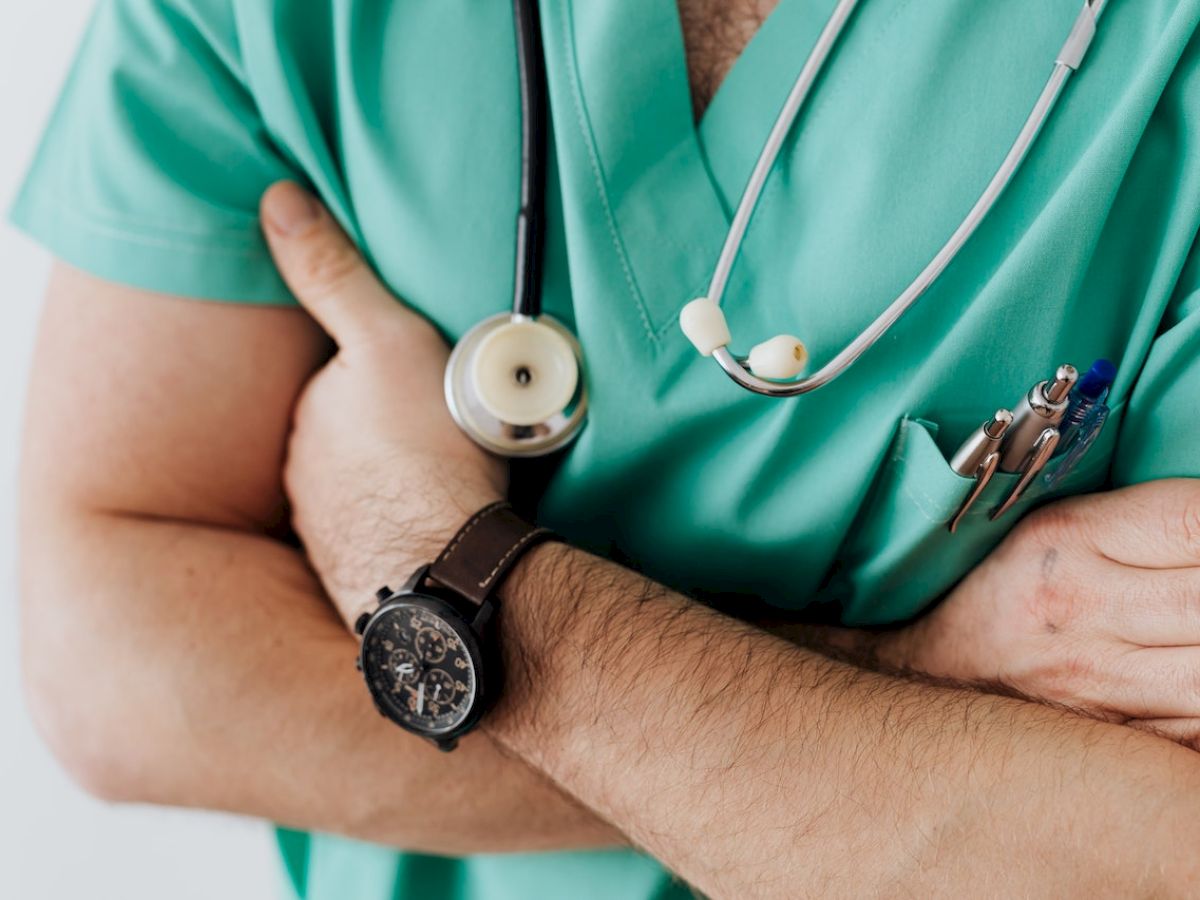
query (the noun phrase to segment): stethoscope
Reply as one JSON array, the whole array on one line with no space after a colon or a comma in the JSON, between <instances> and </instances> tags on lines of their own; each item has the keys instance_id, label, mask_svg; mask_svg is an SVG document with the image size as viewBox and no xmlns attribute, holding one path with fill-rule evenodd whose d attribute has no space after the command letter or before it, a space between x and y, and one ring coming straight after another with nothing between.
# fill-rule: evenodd
<instances>
[{"instance_id":1,"label":"stethoscope","mask_svg":"<svg viewBox=\"0 0 1200 900\"><path fill-rule=\"evenodd\" d=\"M537 0L514 0L522 127L520 203L517 219L514 301L511 311L489 317L469 330L455 346L447 365L443 386L449 410L461 429L482 447L501 456L530 457L552 453L574 440L586 420L587 401L582 349L567 327L541 311L548 130L544 63Z\"/></svg>"},{"instance_id":2,"label":"stethoscope","mask_svg":"<svg viewBox=\"0 0 1200 900\"><path fill-rule=\"evenodd\" d=\"M489 318L470 330L452 352L445 379L447 402L456 421L473 440L493 452L508 456L539 456L566 446L584 425L587 401L579 343L563 325L541 311L542 222L544 213L546 132L545 76L536 0L514 0L521 93L522 129L521 207L517 226L516 294L513 311ZM687 304L680 313L681 330L703 356L712 356L731 379L753 393L775 397L799 396L824 386L843 373L887 333L944 272L993 207L1014 176L1057 105L1068 79L1082 65L1107 0L1086 0L1056 60L1050 76L1012 146L974 205L942 248L901 294L866 328L814 374L798 379L809 358L803 342L790 335L778 335L753 347L745 357L731 352L732 337L721 304L758 200L792 126L860 0L839 0L794 84L772 128L741 197L705 295Z\"/></svg>"}]
</instances>

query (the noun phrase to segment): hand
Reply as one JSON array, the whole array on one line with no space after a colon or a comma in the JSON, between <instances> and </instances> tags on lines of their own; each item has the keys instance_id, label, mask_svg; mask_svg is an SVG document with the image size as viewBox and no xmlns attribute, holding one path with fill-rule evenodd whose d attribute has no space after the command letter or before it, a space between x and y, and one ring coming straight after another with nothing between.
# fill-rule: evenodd
<instances>
[{"instance_id":1,"label":"hand","mask_svg":"<svg viewBox=\"0 0 1200 900\"><path fill-rule=\"evenodd\" d=\"M335 356L311 379L297 406L284 475L296 529L316 571L347 624L372 603L372 593L384 582L396 587L420 565L432 560L472 512L506 495L507 466L472 443L453 422L444 403L442 380L449 351L433 325L403 306L386 290L330 215L297 185L286 182L271 187L261 203L264 230L279 270L296 297L339 346Z\"/></svg>"},{"instance_id":2,"label":"hand","mask_svg":"<svg viewBox=\"0 0 1200 900\"><path fill-rule=\"evenodd\" d=\"M935 675L970 681L1001 681L1027 694L1156 731L1200 747L1200 480L1172 479L1061 501L1034 512L928 616L882 642L879 651L883 661Z\"/></svg>"}]
</instances>

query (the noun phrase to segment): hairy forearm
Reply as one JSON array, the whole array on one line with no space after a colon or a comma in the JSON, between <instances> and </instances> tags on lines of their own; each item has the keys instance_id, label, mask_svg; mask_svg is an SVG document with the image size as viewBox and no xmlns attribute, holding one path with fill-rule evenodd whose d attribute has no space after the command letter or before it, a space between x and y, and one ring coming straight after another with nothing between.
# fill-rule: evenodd
<instances>
[{"instance_id":1,"label":"hairy forearm","mask_svg":"<svg viewBox=\"0 0 1200 900\"><path fill-rule=\"evenodd\" d=\"M1199 875L1191 849L1199 838L1200 764L1187 752L1157 739L1021 701L889 678L830 660L689 602L622 568L559 545L531 553L505 590L504 632L510 691L487 727L499 741L535 765L696 886L715 897L955 892L959 895L1060 895L1096 889L1123 895L1158 892L1171 885L1182 895Z\"/></svg>"},{"instance_id":2,"label":"hairy forearm","mask_svg":"<svg viewBox=\"0 0 1200 900\"><path fill-rule=\"evenodd\" d=\"M613 845L621 836L526 765L501 753L486 735L474 735L448 755L388 724L375 713L353 665L355 642L335 615L299 553L277 542L247 533L158 520L62 511L27 528L24 552L25 667L34 705L49 740L100 792L121 800L220 809L264 817L296 827L339 833L379 843L435 853L499 852Z\"/></svg>"}]
</instances>

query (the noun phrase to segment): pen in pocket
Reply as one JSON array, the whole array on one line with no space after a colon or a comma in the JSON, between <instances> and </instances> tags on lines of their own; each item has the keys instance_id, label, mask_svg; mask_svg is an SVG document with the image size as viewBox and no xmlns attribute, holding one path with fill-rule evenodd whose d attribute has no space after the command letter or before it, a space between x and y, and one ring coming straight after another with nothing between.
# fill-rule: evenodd
<instances>
[{"instance_id":1,"label":"pen in pocket","mask_svg":"<svg viewBox=\"0 0 1200 900\"><path fill-rule=\"evenodd\" d=\"M1109 360L1097 359L1081 379L1075 368L1068 364L1059 366L1053 378L1040 382L1028 391L1013 412L1001 410L968 437L951 460L951 467L957 474L971 478L976 482L949 524L953 533L997 471L1020 475L1004 500L991 513L992 520L1000 517L1015 504L1053 458L1062 457L1057 466L1044 476L1044 483L1051 488L1067 477L1090 448L1104 426L1110 411L1106 403L1117 369Z\"/></svg>"},{"instance_id":2,"label":"pen in pocket","mask_svg":"<svg viewBox=\"0 0 1200 900\"><path fill-rule=\"evenodd\" d=\"M957 474L973 478L975 484L948 525L950 533L955 533L962 520L990 482L998 467L1002 442L1013 421L1013 415L1008 409L1000 409L968 438L956 453L951 462L951 467Z\"/></svg>"},{"instance_id":3,"label":"pen in pocket","mask_svg":"<svg viewBox=\"0 0 1200 900\"><path fill-rule=\"evenodd\" d=\"M1072 392L1068 409L1060 426L1061 439L1056 454L1064 457L1061 463L1045 477L1046 486L1052 488L1068 476L1091 447L1103 428L1109 413L1106 402L1116 375L1116 366L1107 359L1097 359Z\"/></svg>"},{"instance_id":4,"label":"pen in pocket","mask_svg":"<svg viewBox=\"0 0 1200 900\"><path fill-rule=\"evenodd\" d=\"M1001 450L1000 471L1008 473L1028 473L1031 454L1047 442L1047 431L1054 431L1056 435L1069 407L1069 397L1078 380L1078 372L1072 365L1064 364L1057 368L1054 378L1039 383L1029 390L1014 410L1014 421L1008 432Z\"/></svg>"}]
</instances>

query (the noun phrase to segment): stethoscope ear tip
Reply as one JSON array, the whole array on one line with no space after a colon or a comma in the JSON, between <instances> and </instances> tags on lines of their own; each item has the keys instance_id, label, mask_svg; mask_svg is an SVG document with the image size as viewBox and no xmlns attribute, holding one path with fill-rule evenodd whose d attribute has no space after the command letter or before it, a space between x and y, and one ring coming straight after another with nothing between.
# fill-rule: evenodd
<instances>
[{"instance_id":1,"label":"stethoscope ear tip","mask_svg":"<svg viewBox=\"0 0 1200 900\"><path fill-rule=\"evenodd\" d=\"M808 352L802 341L791 335L782 334L771 338L753 347L747 358L747 365L752 373L761 378L778 381L794 379L805 370L808 360Z\"/></svg>"},{"instance_id":2,"label":"stethoscope ear tip","mask_svg":"<svg viewBox=\"0 0 1200 900\"><path fill-rule=\"evenodd\" d=\"M796 378L806 367L809 356L804 343L792 335L778 335L753 347L745 363L752 373L760 378L778 381ZM680 312L679 322L683 333L701 355L710 356L717 350L731 344L732 338L726 318L720 307L708 297L700 297L686 304Z\"/></svg>"},{"instance_id":3,"label":"stethoscope ear tip","mask_svg":"<svg viewBox=\"0 0 1200 900\"><path fill-rule=\"evenodd\" d=\"M732 339L724 313L716 303L707 297L699 297L686 304L680 312L679 323L683 333L701 355L710 357L714 351L731 343Z\"/></svg>"}]
</instances>

